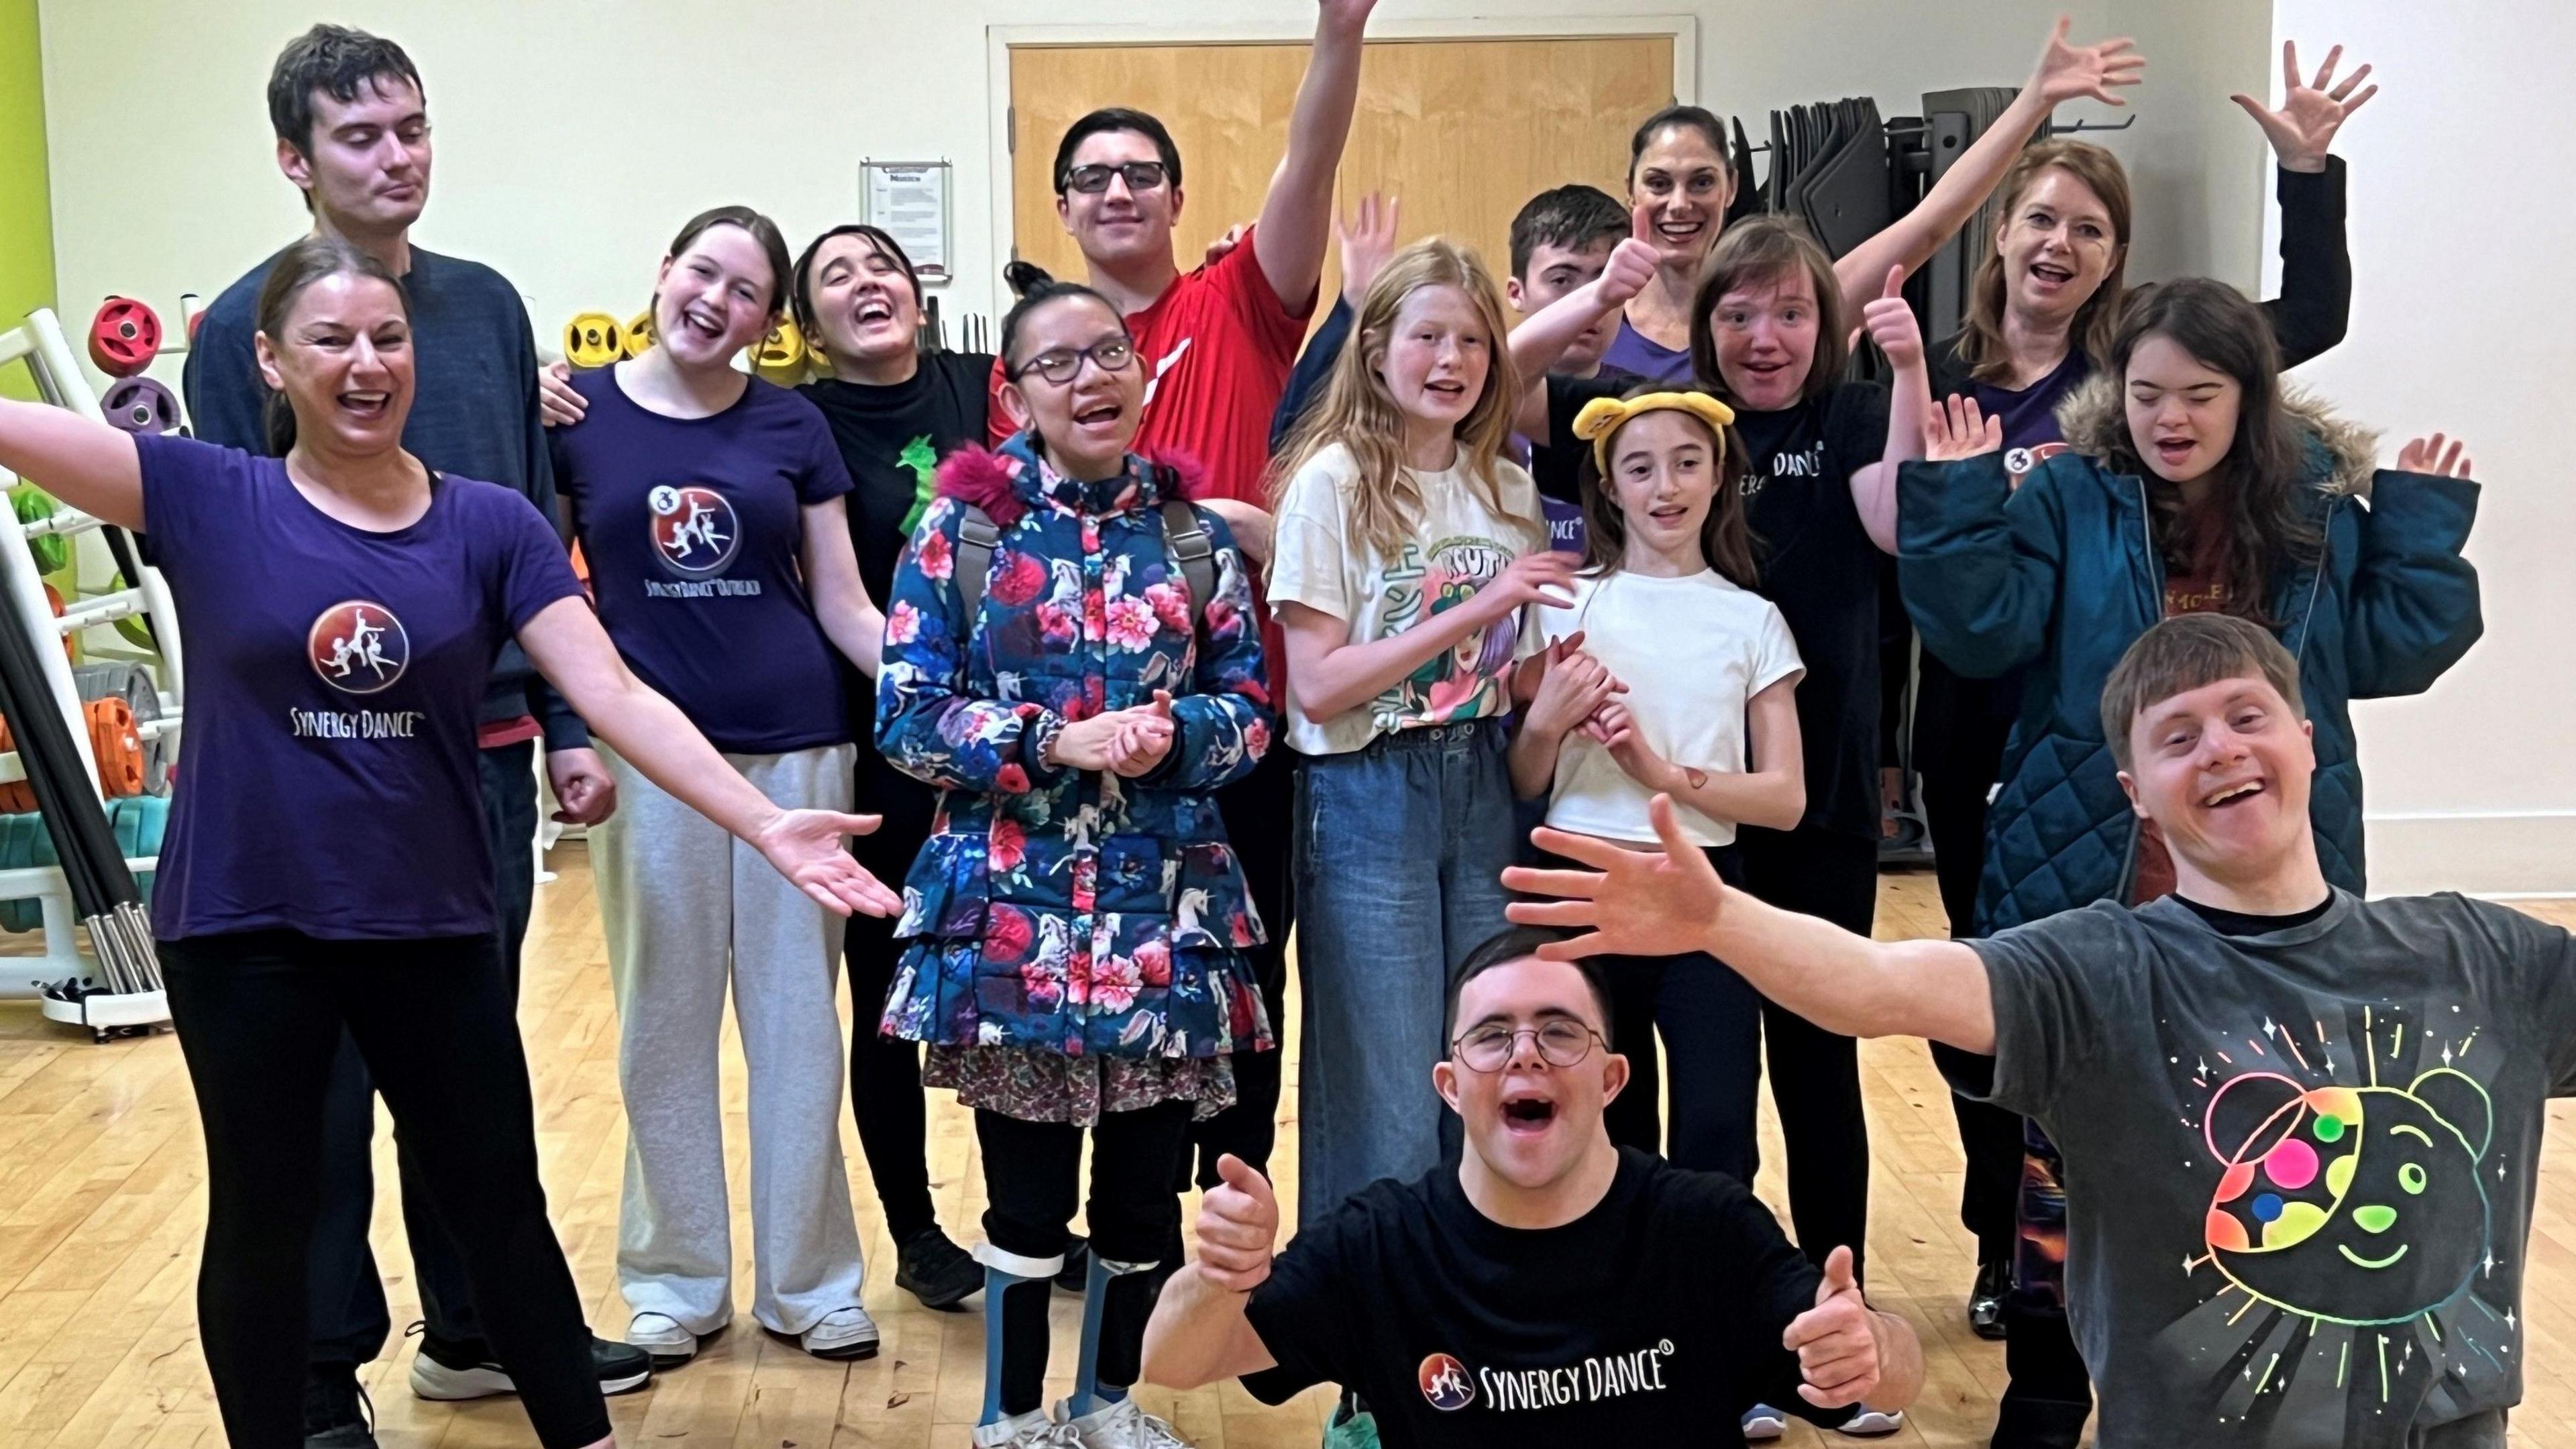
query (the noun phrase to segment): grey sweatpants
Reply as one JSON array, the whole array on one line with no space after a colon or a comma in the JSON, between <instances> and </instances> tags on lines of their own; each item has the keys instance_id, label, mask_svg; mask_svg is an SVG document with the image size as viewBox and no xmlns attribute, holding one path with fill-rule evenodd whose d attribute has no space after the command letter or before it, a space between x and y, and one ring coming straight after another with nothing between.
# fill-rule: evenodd
<instances>
[{"instance_id":1,"label":"grey sweatpants","mask_svg":"<svg viewBox=\"0 0 2576 1449\"><path fill-rule=\"evenodd\" d=\"M730 1230L718 1066L721 1025L729 980L747 1068L755 1321L780 1333L802 1333L832 1311L861 1304L863 1265L839 1136L844 1057L835 1000L844 924L779 875L764 857L647 780L603 744L599 748L616 782L619 803L611 821L590 831L591 854L621 1031L620 1077L629 1126L620 1219L618 1276L631 1310L666 1314L694 1333L711 1333L732 1317ZM852 796L854 747L846 744L782 754L726 756L754 786L782 806L847 810Z\"/></svg>"}]
</instances>

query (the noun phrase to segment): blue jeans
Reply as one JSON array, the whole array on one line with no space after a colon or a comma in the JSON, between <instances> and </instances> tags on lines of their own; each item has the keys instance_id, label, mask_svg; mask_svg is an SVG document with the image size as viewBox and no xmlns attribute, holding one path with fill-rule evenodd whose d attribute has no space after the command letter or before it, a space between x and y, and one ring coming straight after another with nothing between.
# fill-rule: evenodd
<instances>
[{"instance_id":1,"label":"blue jeans","mask_svg":"<svg viewBox=\"0 0 2576 1449\"><path fill-rule=\"evenodd\" d=\"M1311 1224L1377 1178L1413 1179L1438 1165L1456 1132L1431 1083L1431 1068L1442 1055L1447 974L1478 945L1506 927L1500 871L1514 860L1515 826L1500 723L1485 720L1401 731L1353 753L1310 757L1299 779L1295 849L1299 966L1303 980L1303 1057L1300 1082L1300 1223Z\"/></svg>"},{"instance_id":2,"label":"blue jeans","mask_svg":"<svg viewBox=\"0 0 2576 1449\"><path fill-rule=\"evenodd\" d=\"M391 1333L389 1307L367 1236L374 1200L371 1154L375 1091L355 1042L344 1034L332 1063L325 1095L321 1206L309 1258L308 1328L312 1362L357 1364L373 1361ZM497 934L506 990L516 1000L522 945L532 915L537 794L534 773L535 742L531 741L478 751L484 820L495 870ZM407 1233L428 1331L447 1341L480 1342L484 1335L460 1252L437 1215L422 1169L398 1133L398 1163Z\"/></svg>"}]
</instances>

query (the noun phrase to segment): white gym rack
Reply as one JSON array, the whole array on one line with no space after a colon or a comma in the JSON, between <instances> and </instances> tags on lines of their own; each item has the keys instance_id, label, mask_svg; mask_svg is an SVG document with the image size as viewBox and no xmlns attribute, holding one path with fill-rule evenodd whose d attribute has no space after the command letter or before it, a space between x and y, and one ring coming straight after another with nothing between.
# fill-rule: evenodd
<instances>
[{"instance_id":1,"label":"white gym rack","mask_svg":"<svg viewBox=\"0 0 2576 1449\"><path fill-rule=\"evenodd\" d=\"M70 600L61 617L54 617L28 540L48 534L64 536L79 555L93 551L102 567L109 562L103 542L87 538L105 525L98 519L63 505L49 518L25 524L0 500L0 582L38 646L35 651L80 755L91 798L104 810L85 712L62 641L80 631L140 615L152 620L158 647L154 678L161 705L159 718L137 724L145 743L166 738L174 751L182 723L183 671L175 608L161 573L137 557L138 586ZM44 956L0 958L0 999L38 997L40 983L97 976L96 964L80 952L81 929L66 878L58 866L0 869L0 899L35 898L41 903ZM0 334L0 367L24 360L44 401L83 416L100 417L99 404L52 310L39 309L19 328ZM75 1003L42 997L44 1015L103 1035L112 1030L155 1026L169 1020L165 992L155 991L119 995L95 994ZM88 651L99 660L141 660L152 656L102 642ZM0 783L25 779L24 765L14 751L0 753ZM127 866L138 874L155 869L158 856L129 858ZM19 481L0 469L0 489Z\"/></svg>"}]
</instances>

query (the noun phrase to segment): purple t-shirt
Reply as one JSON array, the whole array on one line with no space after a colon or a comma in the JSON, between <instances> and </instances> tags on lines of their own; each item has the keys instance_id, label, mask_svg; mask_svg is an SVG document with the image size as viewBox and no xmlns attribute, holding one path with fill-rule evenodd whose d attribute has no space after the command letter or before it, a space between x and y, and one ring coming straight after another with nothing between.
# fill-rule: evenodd
<instances>
[{"instance_id":1,"label":"purple t-shirt","mask_svg":"<svg viewBox=\"0 0 2576 1449\"><path fill-rule=\"evenodd\" d=\"M1687 381L1693 376L1693 364L1688 348L1674 349L1665 347L1637 331L1623 315L1612 341L1602 355L1601 364L1604 372L1625 372L1646 380L1661 382Z\"/></svg>"},{"instance_id":2,"label":"purple t-shirt","mask_svg":"<svg viewBox=\"0 0 2576 1449\"><path fill-rule=\"evenodd\" d=\"M410 527L378 534L328 517L296 490L280 461L179 437L139 437L146 545L172 589L188 663L187 735L153 899L155 933L164 939L280 927L327 939L401 939L482 934L494 930L493 871L484 830L475 716L500 645L546 606L581 593L559 539L524 496L495 484L435 474L430 508Z\"/></svg>"},{"instance_id":3,"label":"purple t-shirt","mask_svg":"<svg viewBox=\"0 0 2576 1449\"><path fill-rule=\"evenodd\" d=\"M2001 419L2007 471L2015 486L2042 461L2065 448L2055 412L2059 403L2090 375L2090 358L2081 348L2072 348L2060 364L2028 387L2016 390L1985 382L1971 382L1971 389L1984 415Z\"/></svg>"},{"instance_id":4,"label":"purple t-shirt","mask_svg":"<svg viewBox=\"0 0 2576 1449\"><path fill-rule=\"evenodd\" d=\"M572 384L590 403L583 421L552 434L558 493L569 502L603 624L634 673L674 702L722 752L771 755L850 742L841 660L817 619L802 575L803 507L849 494L854 485L821 412L787 389L754 378L734 405L705 419L675 419L649 411L625 395L612 367L574 377Z\"/></svg>"}]
</instances>

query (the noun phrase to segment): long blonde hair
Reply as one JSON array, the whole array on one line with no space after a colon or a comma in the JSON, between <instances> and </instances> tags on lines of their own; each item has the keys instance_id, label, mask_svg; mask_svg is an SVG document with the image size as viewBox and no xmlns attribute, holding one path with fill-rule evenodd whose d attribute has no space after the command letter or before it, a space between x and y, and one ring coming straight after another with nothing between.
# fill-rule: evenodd
<instances>
[{"instance_id":1,"label":"long blonde hair","mask_svg":"<svg viewBox=\"0 0 2576 1449\"><path fill-rule=\"evenodd\" d=\"M1379 375L1403 304L1415 291L1432 286L1455 286L1468 297L1488 333L1491 364L1483 392L1457 426L1461 467L1496 517L1511 519L1502 502L1497 474L1521 383L1510 359L1501 294L1475 251L1436 236L1408 246L1388 261L1362 299L1352 336L1335 363L1322 399L1297 426L1271 463L1266 484L1272 508L1277 509L1294 474L1318 454L1337 443L1349 451L1357 468L1350 513L1354 542L1365 542L1383 556L1393 556L1421 521L1421 492L1404 460L1405 419ZM1521 520L1533 544L1543 537L1537 519Z\"/></svg>"}]
</instances>

